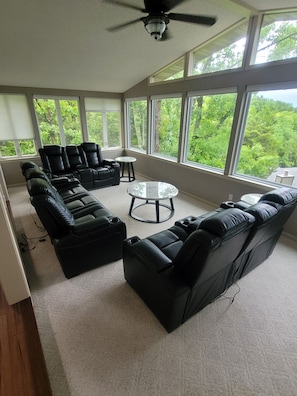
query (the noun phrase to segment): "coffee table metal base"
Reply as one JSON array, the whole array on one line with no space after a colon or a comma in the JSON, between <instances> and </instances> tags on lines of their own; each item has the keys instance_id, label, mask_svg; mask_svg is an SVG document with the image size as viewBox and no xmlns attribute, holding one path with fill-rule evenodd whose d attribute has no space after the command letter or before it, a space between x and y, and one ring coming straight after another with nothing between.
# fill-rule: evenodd
<instances>
[{"instance_id":1,"label":"coffee table metal base","mask_svg":"<svg viewBox=\"0 0 297 396\"><path fill-rule=\"evenodd\" d=\"M131 203L129 211L129 215L136 220L148 223L160 223L169 220L174 214L174 210L173 199L169 197L170 205L165 204L160 202L159 200L155 200L151 201L147 200L143 203L140 204L136 206L134 206L135 201L136 197L132 197ZM134 212L137 208L149 204L155 205L156 213L156 220L150 220L142 218L136 215L135 214ZM168 216L165 218L160 219L160 206L164 207L170 211Z\"/></svg>"}]
</instances>

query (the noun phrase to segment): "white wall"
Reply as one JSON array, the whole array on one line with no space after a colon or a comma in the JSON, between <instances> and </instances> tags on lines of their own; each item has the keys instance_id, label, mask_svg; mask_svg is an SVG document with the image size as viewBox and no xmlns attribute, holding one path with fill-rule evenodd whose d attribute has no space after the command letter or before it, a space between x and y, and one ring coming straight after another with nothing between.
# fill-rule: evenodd
<instances>
[{"instance_id":1,"label":"white wall","mask_svg":"<svg viewBox=\"0 0 297 396\"><path fill-rule=\"evenodd\" d=\"M1 226L0 231L0 282L8 303L11 305L29 297L30 297L30 292L23 267L23 265L9 214L8 212L7 201L1 186L3 182L2 179L0 187L0 222ZM0 178L3 175L1 170Z\"/></svg>"}]
</instances>

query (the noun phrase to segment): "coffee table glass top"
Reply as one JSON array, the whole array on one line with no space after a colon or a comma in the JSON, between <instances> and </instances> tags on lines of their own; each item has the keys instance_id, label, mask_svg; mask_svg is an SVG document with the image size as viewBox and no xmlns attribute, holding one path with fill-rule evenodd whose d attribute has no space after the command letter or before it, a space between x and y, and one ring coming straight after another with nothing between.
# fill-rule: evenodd
<instances>
[{"instance_id":1,"label":"coffee table glass top","mask_svg":"<svg viewBox=\"0 0 297 396\"><path fill-rule=\"evenodd\" d=\"M178 189L174 186L168 183L155 181L148 181L146 182L140 182L132 184L127 190L128 194L135 198L149 200L157 200L170 199L174 197L178 194Z\"/></svg>"}]
</instances>

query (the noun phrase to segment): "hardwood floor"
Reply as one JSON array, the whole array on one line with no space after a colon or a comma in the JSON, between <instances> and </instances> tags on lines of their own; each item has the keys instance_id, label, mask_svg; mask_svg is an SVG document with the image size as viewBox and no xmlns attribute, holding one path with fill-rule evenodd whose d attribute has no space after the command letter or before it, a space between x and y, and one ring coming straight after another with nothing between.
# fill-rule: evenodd
<instances>
[{"instance_id":1,"label":"hardwood floor","mask_svg":"<svg viewBox=\"0 0 297 396\"><path fill-rule=\"evenodd\" d=\"M35 317L30 298L24 300L11 306L8 305L4 294L0 285L0 396L48 396L52 395L42 349L36 323Z\"/></svg>"}]
</instances>

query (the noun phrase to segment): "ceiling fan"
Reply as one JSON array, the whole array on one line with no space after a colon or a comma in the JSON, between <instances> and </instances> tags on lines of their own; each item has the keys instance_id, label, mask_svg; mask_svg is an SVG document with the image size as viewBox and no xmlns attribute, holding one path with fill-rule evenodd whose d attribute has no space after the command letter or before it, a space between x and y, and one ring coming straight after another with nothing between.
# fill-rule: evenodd
<instances>
[{"instance_id":1,"label":"ceiling fan","mask_svg":"<svg viewBox=\"0 0 297 396\"><path fill-rule=\"evenodd\" d=\"M171 20L204 25L211 26L216 22L216 18L210 16L175 13L169 12L172 8L188 0L144 0L144 8L139 7L119 0L102 0L105 2L116 5L136 10L149 15L139 18L117 25L111 27L106 30L113 32L136 23L142 21L147 32L156 40L164 40L168 38L167 26Z\"/></svg>"}]
</instances>

